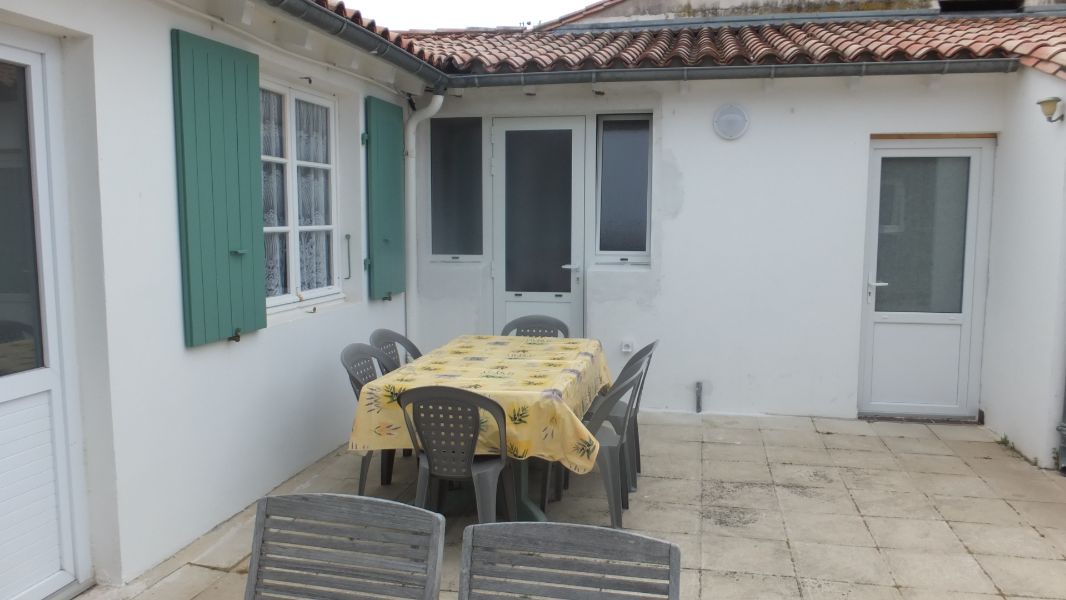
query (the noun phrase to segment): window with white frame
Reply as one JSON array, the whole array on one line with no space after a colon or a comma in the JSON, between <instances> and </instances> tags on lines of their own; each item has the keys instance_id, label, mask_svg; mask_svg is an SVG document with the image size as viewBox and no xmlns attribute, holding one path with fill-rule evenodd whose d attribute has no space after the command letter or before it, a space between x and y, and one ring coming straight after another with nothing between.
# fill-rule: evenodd
<instances>
[{"instance_id":1,"label":"window with white frame","mask_svg":"<svg viewBox=\"0 0 1066 600\"><path fill-rule=\"evenodd\" d=\"M596 247L598 263L645 264L649 261L651 136L651 115L603 115L598 120L598 169L597 236Z\"/></svg>"},{"instance_id":2,"label":"window with white frame","mask_svg":"<svg viewBox=\"0 0 1066 600\"><path fill-rule=\"evenodd\" d=\"M260 89L262 150L264 229L267 307L272 307L339 294L334 256L335 238L335 158L333 129L336 108L332 102L288 88L264 83Z\"/></svg>"}]
</instances>

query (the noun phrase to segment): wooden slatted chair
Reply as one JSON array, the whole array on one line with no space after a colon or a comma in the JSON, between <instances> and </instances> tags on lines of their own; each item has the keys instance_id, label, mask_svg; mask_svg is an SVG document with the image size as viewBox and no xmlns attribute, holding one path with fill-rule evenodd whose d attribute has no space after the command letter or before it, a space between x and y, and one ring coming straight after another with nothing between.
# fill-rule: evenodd
<instances>
[{"instance_id":1,"label":"wooden slatted chair","mask_svg":"<svg viewBox=\"0 0 1066 600\"><path fill-rule=\"evenodd\" d=\"M630 532L584 525L556 523L523 523L474 524L464 530L459 592L459 600L520 597L530 599L587 600L621 600L627 598L647 600L678 600L680 596L680 548L675 544Z\"/></svg>"},{"instance_id":2,"label":"wooden slatted chair","mask_svg":"<svg viewBox=\"0 0 1066 600\"><path fill-rule=\"evenodd\" d=\"M445 524L443 516L428 511L388 500L335 494L309 494L268 497L259 500L245 599L278 598L302 598L316 600L358 600L370 596L383 599L437 600L439 595Z\"/></svg>"}]
</instances>

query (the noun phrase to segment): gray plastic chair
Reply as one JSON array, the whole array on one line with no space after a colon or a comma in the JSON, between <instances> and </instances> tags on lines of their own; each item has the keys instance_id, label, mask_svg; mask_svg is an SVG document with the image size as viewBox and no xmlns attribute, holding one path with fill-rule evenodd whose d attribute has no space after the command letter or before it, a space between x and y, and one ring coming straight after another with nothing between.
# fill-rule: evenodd
<instances>
[{"instance_id":1,"label":"gray plastic chair","mask_svg":"<svg viewBox=\"0 0 1066 600\"><path fill-rule=\"evenodd\" d=\"M382 350L395 364L400 365L415 359L420 358L422 354L415 344L400 333L387 329L378 329L370 334L370 345ZM409 360L401 360L399 348L402 347Z\"/></svg>"},{"instance_id":2,"label":"gray plastic chair","mask_svg":"<svg viewBox=\"0 0 1066 600\"><path fill-rule=\"evenodd\" d=\"M431 480L473 480L480 523L496 522L496 504L499 481L503 476L505 501L509 519L517 519L514 479L507 457L506 418L503 408L493 400L467 390L442 386L428 386L411 389L401 394L399 400L409 432L419 450L419 470L415 505L425 508L430 499ZM476 456L476 448L481 428L481 411L488 413L496 422L499 432L499 441L495 456ZM433 490L438 492L439 486L433 485Z\"/></svg>"},{"instance_id":3,"label":"gray plastic chair","mask_svg":"<svg viewBox=\"0 0 1066 600\"><path fill-rule=\"evenodd\" d=\"M394 362L380 350L367 344L356 343L346 346L341 352L341 362L348 374L351 385L355 394L357 404L362 387L379 376L398 368L398 364ZM381 454L381 485L391 485L395 456L395 450L383 450ZM362 458L360 466L360 477L358 485L358 495L364 495L373 451L368 451Z\"/></svg>"},{"instance_id":4,"label":"gray plastic chair","mask_svg":"<svg viewBox=\"0 0 1066 600\"><path fill-rule=\"evenodd\" d=\"M635 403L627 431L626 445L625 449L629 458L629 475L628 480L631 492L637 490L637 474L641 471L640 458L639 424L638 418L644 385L650 365L651 359L658 342L656 340L635 353L629 359L619 375L619 379L626 378L629 373L641 369L641 378L634 396ZM620 403L614 407L607 418L617 430L624 426L627 408L624 404Z\"/></svg>"},{"instance_id":5,"label":"gray plastic chair","mask_svg":"<svg viewBox=\"0 0 1066 600\"><path fill-rule=\"evenodd\" d=\"M458 599L463 600L498 598L549 598L563 600L616 600L626 598L654 600L680 600L681 553L679 547L672 543L629 532L585 525L557 523L501 523L486 525L471 525L464 530Z\"/></svg>"},{"instance_id":6,"label":"gray plastic chair","mask_svg":"<svg viewBox=\"0 0 1066 600\"><path fill-rule=\"evenodd\" d=\"M600 445L596 461L597 467L603 479L609 507L612 527L622 528L622 510L628 508L629 476L629 453L624 451L629 421L633 413L632 409L627 410L620 427L616 428L608 419L612 410L616 405L621 404L628 407L635 407L634 395L641 379L642 370L635 370L615 383L607 392L601 394L594 400L591 415L585 422L586 427L596 438ZM546 502L547 490L554 479L557 490L560 483L554 475L556 469L564 469L559 464L549 464L543 483L542 505Z\"/></svg>"},{"instance_id":7,"label":"gray plastic chair","mask_svg":"<svg viewBox=\"0 0 1066 600\"><path fill-rule=\"evenodd\" d=\"M631 392L627 399L615 400L605 418L612 426L614 432L626 432L620 442L626 470L621 479L626 485L620 499L622 509L628 509L629 505L627 492L635 492L639 461L639 444L637 418L644 381L649 367L652 354L658 342L656 341L643 348L631 356L619 374L618 381L623 383L635 375L639 376L636 389ZM570 472L561 468L557 470L550 466L545 475L542 487L541 508L545 509L549 496L555 501L562 500L562 490L569 487ZM610 402L613 395L609 392L600 395L595 399L583 419L590 431L595 431L592 421L605 402ZM554 487L554 493L549 492Z\"/></svg>"},{"instance_id":8,"label":"gray plastic chair","mask_svg":"<svg viewBox=\"0 0 1066 600\"><path fill-rule=\"evenodd\" d=\"M512 335L538 337L569 337L569 328L563 321L546 315L529 315L509 321L500 332L504 336Z\"/></svg>"},{"instance_id":9,"label":"gray plastic chair","mask_svg":"<svg viewBox=\"0 0 1066 600\"><path fill-rule=\"evenodd\" d=\"M441 515L393 501L365 497L334 494L309 494L268 497L259 500L245 596L245 600L276 598L336 599L369 597L438 600L441 577L445 522Z\"/></svg>"}]
</instances>

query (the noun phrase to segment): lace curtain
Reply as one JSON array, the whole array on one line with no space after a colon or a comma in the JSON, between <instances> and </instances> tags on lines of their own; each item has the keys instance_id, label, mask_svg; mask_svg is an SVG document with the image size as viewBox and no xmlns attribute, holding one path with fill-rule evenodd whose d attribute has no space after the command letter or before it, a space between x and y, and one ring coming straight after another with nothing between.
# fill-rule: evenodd
<instances>
[{"instance_id":1,"label":"lace curtain","mask_svg":"<svg viewBox=\"0 0 1066 600\"><path fill-rule=\"evenodd\" d=\"M295 177L296 207L295 224L301 227L331 226L331 170L308 166L296 166L295 173L288 171L293 165L263 161L263 206L265 227L284 227L294 225L288 220L287 175ZM295 157L285 156L285 96L266 90L260 90L261 117L262 155L325 164L330 163L329 108L295 100L295 116L289 130L294 135ZM288 266L289 243L296 243L300 278L299 287L303 292L332 285L331 231L299 231L297 238L290 238L291 232L267 232L264 237L265 248L266 294L270 297L290 294Z\"/></svg>"}]
</instances>

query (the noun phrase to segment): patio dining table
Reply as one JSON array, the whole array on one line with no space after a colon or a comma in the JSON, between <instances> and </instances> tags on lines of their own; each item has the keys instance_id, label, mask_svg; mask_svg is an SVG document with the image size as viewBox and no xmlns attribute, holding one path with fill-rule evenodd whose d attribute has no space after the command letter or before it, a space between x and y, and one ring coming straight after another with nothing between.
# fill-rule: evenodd
<instances>
[{"instance_id":1,"label":"patio dining table","mask_svg":"<svg viewBox=\"0 0 1066 600\"><path fill-rule=\"evenodd\" d=\"M464 335L365 385L361 391L348 449L357 451L413 448L398 401L401 393L414 387L441 385L471 390L490 398L503 406L506 416L507 456L518 460L519 507L522 518L544 520L544 515L528 496L528 458L535 457L558 462L577 474L587 473L593 468L599 447L594 435L587 430L581 419L600 390L611 383L602 346L599 341L590 339L475 335ZM478 444L478 453L497 454L499 437L494 420L485 418Z\"/></svg>"}]
</instances>

